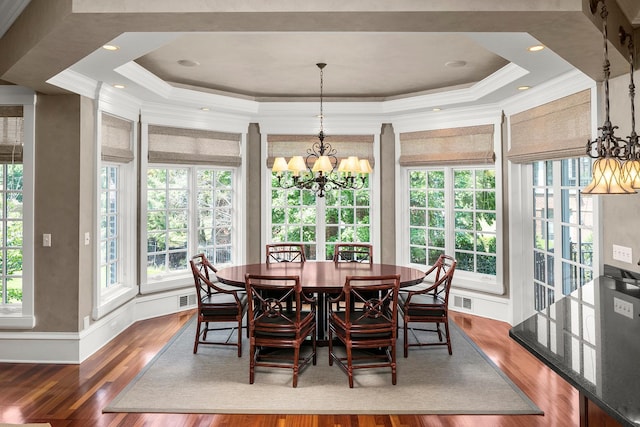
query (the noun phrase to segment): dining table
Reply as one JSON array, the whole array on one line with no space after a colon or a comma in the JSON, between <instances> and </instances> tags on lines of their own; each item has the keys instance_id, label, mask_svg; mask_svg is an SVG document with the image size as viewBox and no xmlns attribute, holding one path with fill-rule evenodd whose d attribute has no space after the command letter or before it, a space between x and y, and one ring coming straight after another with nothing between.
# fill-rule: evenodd
<instances>
[{"instance_id":1,"label":"dining table","mask_svg":"<svg viewBox=\"0 0 640 427\"><path fill-rule=\"evenodd\" d=\"M423 281L426 272L416 268L392 264L348 262L318 261L298 262L260 263L230 266L222 268L215 273L219 281L230 286L245 287L245 278L247 274L257 275L290 276L299 276L303 291L317 295L317 336L320 343L326 342L327 320L327 295L338 295L343 287L348 276L367 276L400 275L400 287L413 286Z\"/></svg>"}]
</instances>

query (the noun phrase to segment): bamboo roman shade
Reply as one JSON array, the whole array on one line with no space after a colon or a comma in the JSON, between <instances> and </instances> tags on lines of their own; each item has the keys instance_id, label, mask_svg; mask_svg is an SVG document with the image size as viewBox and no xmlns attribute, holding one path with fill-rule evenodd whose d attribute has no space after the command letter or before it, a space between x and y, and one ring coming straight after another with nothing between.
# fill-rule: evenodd
<instances>
[{"instance_id":1,"label":"bamboo roman shade","mask_svg":"<svg viewBox=\"0 0 640 427\"><path fill-rule=\"evenodd\" d=\"M508 160L517 163L527 163L542 160L551 160L574 157L586 156L586 144L591 138L591 96L589 90L585 90L514 115L510 117L511 145L507 154Z\"/></svg>"},{"instance_id":2,"label":"bamboo roman shade","mask_svg":"<svg viewBox=\"0 0 640 427\"><path fill-rule=\"evenodd\" d=\"M150 125L148 129L148 158L150 163L208 164L223 166L231 166L235 167L241 165L241 157L240 144L241 134L201 130Z\"/></svg>"},{"instance_id":3,"label":"bamboo roman shade","mask_svg":"<svg viewBox=\"0 0 640 427\"><path fill-rule=\"evenodd\" d=\"M0 106L0 163L22 163L23 157L24 129L23 106Z\"/></svg>"},{"instance_id":4,"label":"bamboo roman shade","mask_svg":"<svg viewBox=\"0 0 640 427\"><path fill-rule=\"evenodd\" d=\"M400 133L400 166L428 166L486 164L495 163L494 140L494 125L480 125L475 126Z\"/></svg>"},{"instance_id":5,"label":"bamboo roman shade","mask_svg":"<svg viewBox=\"0 0 640 427\"><path fill-rule=\"evenodd\" d=\"M132 146L133 136L133 122L102 113L101 136L101 157L103 161L108 161L120 163L128 163L134 160L134 155Z\"/></svg>"},{"instance_id":6,"label":"bamboo roman shade","mask_svg":"<svg viewBox=\"0 0 640 427\"><path fill-rule=\"evenodd\" d=\"M271 168L276 157L284 157L288 159L294 156L306 156L307 150L311 148L312 144L320 142L317 135L268 135L267 140L268 150L267 167ZM324 142L329 144L337 151L336 155L338 162L343 158L351 156L356 156L360 159L367 159L372 167L374 167L373 145L374 139L374 135L331 135L325 137Z\"/></svg>"}]
</instances>

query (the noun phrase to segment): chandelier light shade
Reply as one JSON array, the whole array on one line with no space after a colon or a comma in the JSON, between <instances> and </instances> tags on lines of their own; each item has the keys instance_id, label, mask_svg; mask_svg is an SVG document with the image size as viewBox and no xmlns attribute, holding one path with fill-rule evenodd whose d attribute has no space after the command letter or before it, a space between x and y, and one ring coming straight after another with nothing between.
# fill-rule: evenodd
<instances>
[{"instance_id":1,"label":"chandelier light shade","mask_svg":"<svg viewBox=\"0 0 640 427\"><path fill-rule=\"evenodd\" d=\"M581 194L631 194L636 193L632 183L636 180L640 166L629 163L638 158L633 154L637 152L638 139L634 129L631 136L626 140L615 135L615 130L619 127L612 125L610 118L609 84L610 64L608 57L607 17L608 13L604 0L591 0L591 9L595 13L598 5L602 2L601 17L603 22L604 60L603 66L604 76L603 84L605 98L604 102L605 112L605 120L603 126L598 128L599 134L597 138L587 143L586 154L595 159L592 169L592 182L582 190ZM636 127L634 117L633 56L631 52L631 78L630 91L632 114L632 128ZM621 28L621 41L624 41ZM630 40L630 51L633 45Z\"/></svg>"},{"instance_id":2,"label":"chandelier light shade","mask_svg":"<svg viewBox=\"0 0 640 427\"><path fill-rule=\"evenodd\" d=\"M360 159L354 155L343 158L338 163L337 151L329 143L325 142L323 106L323 71L326 63L318 63L317 66L320 70L320 129L317 141L307 151L305 155L292 156L288 161L283 157L275 158L272 168L277 177L277 185L281 188L295 188L311 190L315 192L318 197L324 197L327 190L338 189L359 189L364 187L367 175L371 173L372 169L367 159Z\"/></svg>"}]
</instances>

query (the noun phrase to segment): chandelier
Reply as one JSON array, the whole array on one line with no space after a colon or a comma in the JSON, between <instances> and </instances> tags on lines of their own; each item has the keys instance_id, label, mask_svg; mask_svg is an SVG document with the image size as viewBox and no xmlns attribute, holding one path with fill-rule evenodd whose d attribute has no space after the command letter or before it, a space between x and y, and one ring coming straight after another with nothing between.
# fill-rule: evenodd
<instances>
[{"instance_id":1,"label":"chandelier","mask_svg":"<svg viewBox=\"0 0 640 427\"><path fill-rule=\"evenodd\" d=\"M276 157L271 170L277 174L277 186L284 189L295 188L310 190L314 191L318 197L324 197L326 192L333 189L363 189L368 174L373 172L368 159L359 159L355 156L342 157L338 163L337 150L325 141L325 136L323 126L324 117L323 112L323 70L326 64L318 62L317 66L320 70L320 130L318 136L318 142L313 143L304 155L294 156L288 161L283 157ZM283 179L285 171L291 174L291 179Z\"/></svg>"},{"instance_id":2,"label":"chandelier","mask_svg":"<svg viewBox=\"0 0 640 427\"><path fill-rule=\"evenodd\" d=\"M630 71L631 79L629 87L629 92L631 100L631 111L632 131L630 136L626 139L615 136L614 132L618 127L611 124L609 112L609 86L610 64L608 57L607 19L608 13L604 0L591 0L591 9L594 14L597 9L598 4L602 2L601 16L603 23L604 57L603 69L604 73L604 94L605 120L603 126L598 128L599 134L597 138L587 143L586 154L590 157L595 159L592 169L592 182L582 190L582 194L631 194L636 193L636 188L640 188L640 147L635 129L635 111L634 102L635 88L633 79L634 67L633 41L629 35L625 33L623 28L620 29L620 38L623 45L627 36L629 36Z\"/></svg>"}]
</instances>

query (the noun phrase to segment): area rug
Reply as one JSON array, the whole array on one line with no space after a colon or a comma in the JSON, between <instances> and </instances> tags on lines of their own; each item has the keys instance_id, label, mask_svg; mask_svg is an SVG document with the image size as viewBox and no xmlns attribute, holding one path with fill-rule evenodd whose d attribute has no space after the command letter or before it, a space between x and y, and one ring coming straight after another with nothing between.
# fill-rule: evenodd
<instances>
[{"instance_id":1,"label":"area rug","mask_svg":"<svg viewBox=\"0 0 640 427\"><path fill-rule=\"evenodd\" d=\"M254 414L544 414L541 410L506 376L490 360L455 324L451 323L453 355L449 355L445 347L410 348L409 358L402 357L402 338L398 343L398 368L397 385L391 385L391 375L389 369L361 370L356 372L354 388L349 389L347 376L337 365L329 366L327 347L319 347L317 365L311 365L300 374L297 388L292 387L291 370L268 368L257 369L254 385L248 383L248 341L243 350L243 357L238 359L235 347L210 346L200 345L197 355L192 353L196 322L191 320L144 369L103 411L108 412L215 413Z\"/></svg>"}]
</instances>

